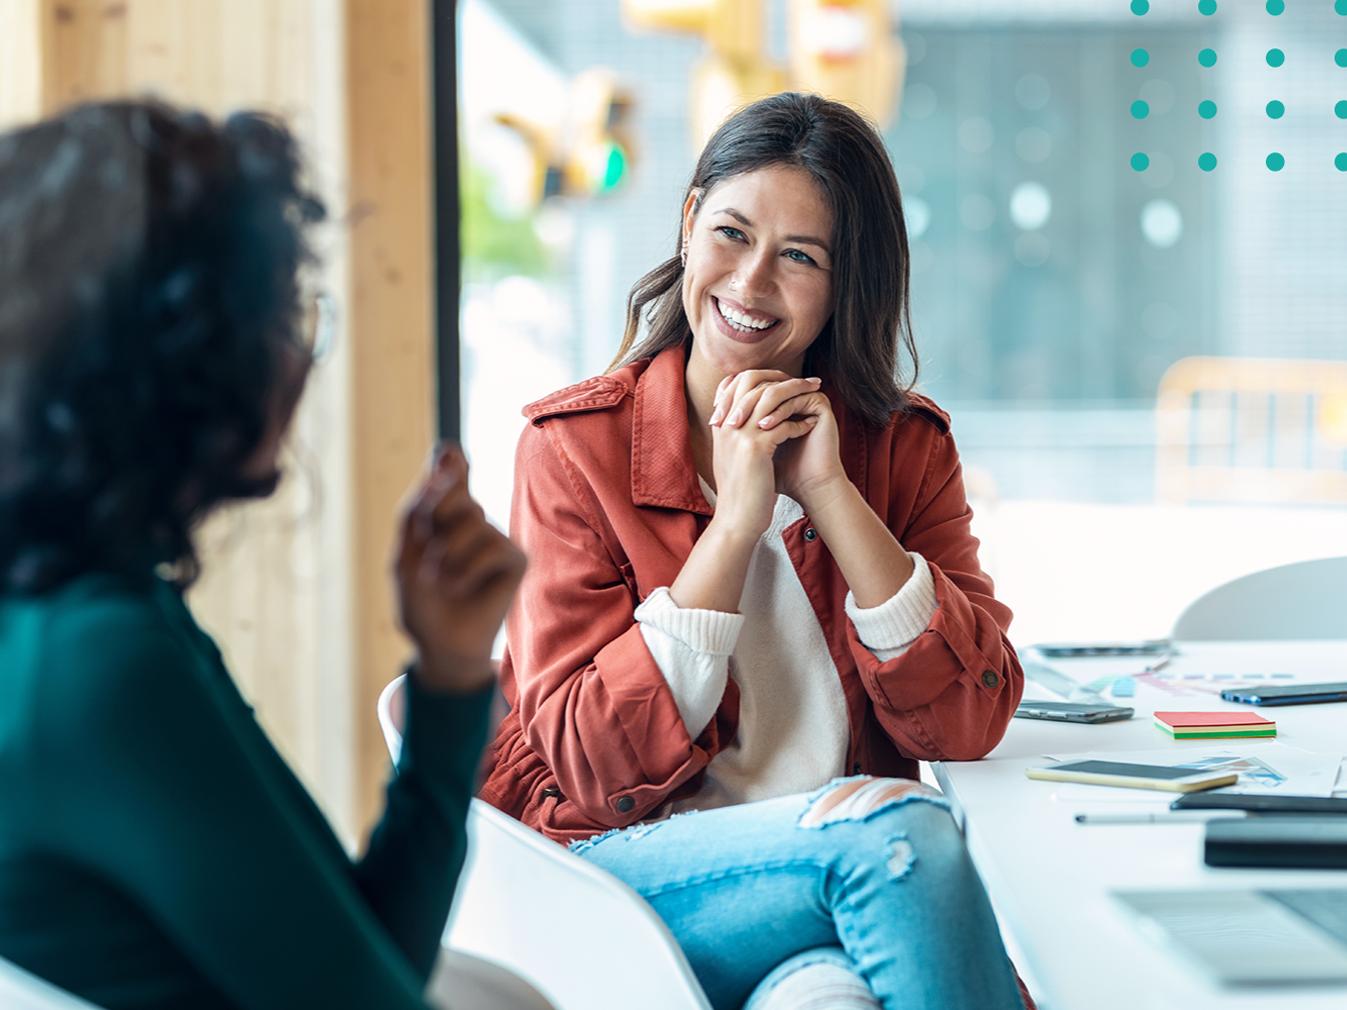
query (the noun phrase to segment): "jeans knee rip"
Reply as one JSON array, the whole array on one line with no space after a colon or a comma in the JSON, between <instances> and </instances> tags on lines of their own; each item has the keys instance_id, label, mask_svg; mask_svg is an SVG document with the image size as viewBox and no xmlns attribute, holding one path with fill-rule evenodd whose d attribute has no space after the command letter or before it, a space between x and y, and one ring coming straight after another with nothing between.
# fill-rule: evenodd
<instances>
[{"instance_id":1,"label":"jeans knee rip","mask_svg":"<svg viewBox=\"0 0 1347 1010\"><path fill-rule=\"evenodd\" d=\"M914 802L929 803L947 811L951 809L945 797L923 785L918 784L912 789L896 797L889 797L859 815L848 811L851 797L846 798L815 820L809 821L818 802L840 784L856 779L836 779L809 796L804 809L797 818L796 827L807 830L822 830L837 824L864 824L889 811Z\"/></svg>"},{"instance_id":2,"label":"jeans knee rip","mask_svg":"<svg viewBox=\"0 0 1347 1010\"><path fill-rule=\"evenodd\" d=\"M912 844L905 833L899 833L887 839L888 854L886 865L891 880L898 881L903 879L911 873L916 861L916 857Z\"/></svg>"}]
</instances>

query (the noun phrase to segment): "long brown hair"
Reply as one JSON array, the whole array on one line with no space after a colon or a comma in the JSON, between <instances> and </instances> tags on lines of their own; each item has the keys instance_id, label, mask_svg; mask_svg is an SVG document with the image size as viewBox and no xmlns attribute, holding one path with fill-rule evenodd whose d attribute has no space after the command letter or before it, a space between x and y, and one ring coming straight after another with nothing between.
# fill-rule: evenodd
<instances>
[{"instance_id":1,"label":"long brown hair","mask_svg":"<svg viewBox=\"0 0 1347 1010\"><path fill-rule=\"evenodd\" d=\"M731 177L773 165L791 165L809 172L829 201L834 214L833 249L833 312L809 353L809 368L824 371L846 405L875 426L885 426L894 410L903 409L919 368L910 320L908 242L899 188L889 156L875 128L850 107L814 94L782 93L758 101L738 111L715 132L702 151L683 201L696 190L704 197L715 185ZM692 337L681 298L683 267L676 248L673 255L637 281L629 293L625 333L612 368L649 356ZM899 379L898 346L905 349L911 368L905 384ZM648 328L643 340L637 341L643 315Z\"/></svg>"}]
</instances>

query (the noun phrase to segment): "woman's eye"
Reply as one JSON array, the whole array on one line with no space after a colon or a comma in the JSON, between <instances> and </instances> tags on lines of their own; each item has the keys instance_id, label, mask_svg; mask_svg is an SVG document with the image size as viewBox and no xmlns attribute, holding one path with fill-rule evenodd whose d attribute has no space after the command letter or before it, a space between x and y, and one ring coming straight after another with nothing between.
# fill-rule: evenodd
<instances>
[{"instance_id":1,"label":"woman's eye","mask_svg":"<svg viewBox=\"0 0 1347 1010\"><path fill-rule=\"evenodd\" d=\"M785 255L793 261L799 263L813 265L815 264L814 259L800 250L796 249L791 249L786 251Z\"/></svg>"},{"instance_id":2,"label":"woman's eye","mask_svg":"<svg viewBox=\"0 0 1347 1010\"><path fill-rule=\"evenodd\" d=\"M742 231L731 226L720 226L717 230L727 237L737 241L744 240L747 238Z\"/></svg>"}]
</instances>

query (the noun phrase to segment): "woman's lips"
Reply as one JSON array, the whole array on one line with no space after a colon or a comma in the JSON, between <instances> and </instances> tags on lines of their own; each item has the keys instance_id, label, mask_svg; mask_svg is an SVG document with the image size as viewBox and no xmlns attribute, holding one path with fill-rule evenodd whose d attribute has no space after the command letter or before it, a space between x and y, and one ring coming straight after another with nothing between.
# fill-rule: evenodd
<instances>
[{"instance_id":1,"label":"woman's lips","mask_svg":"<svg viewBox=\"0 0 1347 1010\"><path fill-rule=\"evenodd\" d=\"M712 317L719 331L729 338L741 343L751 344L758 342L774 331L780 320L776 321L770 326L757 330L744 330L731 325L727 319L721 314L719 299L715 296L710 296Z\"/></svg>"}]
</instances>

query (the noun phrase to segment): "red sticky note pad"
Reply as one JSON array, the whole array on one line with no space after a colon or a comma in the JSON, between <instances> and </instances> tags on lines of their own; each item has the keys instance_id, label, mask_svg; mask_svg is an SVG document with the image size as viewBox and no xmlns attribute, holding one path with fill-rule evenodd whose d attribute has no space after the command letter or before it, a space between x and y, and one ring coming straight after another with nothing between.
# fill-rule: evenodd
<instances>
[{"instance_id":1,"label":"red sticky note pad","mask_svg":"<svg viewBox=\"0 0 1347 1010\"><path fill-rule=\"evenodd\" d=\"M1217 726L1264 727L1274 726L1275 722L1251 712L1166 712L1158 711L1154 713L1155 719L1177 729L1184 728L1197 728Z\"/></svg>"}]
</instances>

